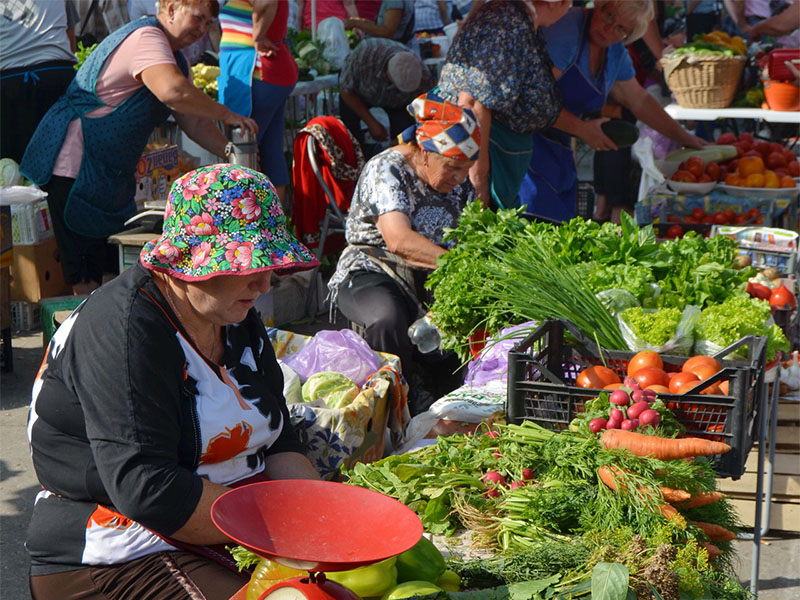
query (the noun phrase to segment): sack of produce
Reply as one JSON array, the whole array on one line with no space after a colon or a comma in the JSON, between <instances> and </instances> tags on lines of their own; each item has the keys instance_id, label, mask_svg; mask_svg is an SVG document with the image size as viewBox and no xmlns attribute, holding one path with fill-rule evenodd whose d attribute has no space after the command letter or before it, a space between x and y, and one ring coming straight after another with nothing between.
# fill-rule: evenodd
<instances>
[{"instance_id":1,"label":"sack of produce","mask_svg":"<svg viewBox=\"0 0 800 600\"><path fill-rule=\"evenodd\" d=\"M689 304L682 312L677 308L663 308L656 310L650 310L637 307L628 308L617 315L621 332L631 351L638 352L645 350L650 350L659 353L666 353L680 355L689 355L694 342L694 329L700 315L700 307Z\"/></svg>"}]
</instances>

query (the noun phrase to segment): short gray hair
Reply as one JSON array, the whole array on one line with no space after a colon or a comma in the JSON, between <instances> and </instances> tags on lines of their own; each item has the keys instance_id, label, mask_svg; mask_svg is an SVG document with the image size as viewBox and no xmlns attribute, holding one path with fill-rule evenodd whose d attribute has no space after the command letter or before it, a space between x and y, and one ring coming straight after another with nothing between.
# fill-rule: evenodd
<instances>
[{"instance_id":1,"label":"short gray hair","mask_svg":"<svg viewBox=\"0 0 800 600\"><path fill-rule=\"evenodd\" d=\"M655 14L654 9L653 0L595 0L594 5L596 10L600 10L606 5L615 7L619 16L633 21L634 25L631 34L623 40L627 44L632 42L642 37L645 33L651 20L653 19Z\"/></svg>"}]
</instances>

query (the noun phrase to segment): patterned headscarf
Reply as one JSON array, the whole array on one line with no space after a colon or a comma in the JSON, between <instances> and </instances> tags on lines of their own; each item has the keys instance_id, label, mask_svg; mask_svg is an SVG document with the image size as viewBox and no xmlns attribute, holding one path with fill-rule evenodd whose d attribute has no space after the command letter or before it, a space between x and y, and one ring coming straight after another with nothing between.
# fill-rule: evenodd
<instances>
[{"instance_id":1,"label":"patterned headscarf","mask_svg":"<svg viewBox=\"0 0 800 600\"><path fill-rule=\"evenodd\" d=\"M471 110L445 100L431 92L419 96L408 105L408 111L416 119L417 124L407 129L397 137L401 143L408 143L415 138L420 148L451 158L462 160L476 160L480 149L480 134L478 122Z\"/></svg>"},{"instance_id":2,"label":"patterned headscarf","mask_svg":"<svg viewBox=\"0 0 800 600\"><path fill-rule=\"evenodd\" d=\"M217 164L199 168L184 175L173 183L165 209L163 231L160 237L146 244L140 254L140 262L145 268L165 273L184 281L199 281L222 275L245 275L268 270L288 271L314 268L319 264L313 254L290 233L275 189L267 177L258 172L233 164Z\"/></svg>"}]
</instances>

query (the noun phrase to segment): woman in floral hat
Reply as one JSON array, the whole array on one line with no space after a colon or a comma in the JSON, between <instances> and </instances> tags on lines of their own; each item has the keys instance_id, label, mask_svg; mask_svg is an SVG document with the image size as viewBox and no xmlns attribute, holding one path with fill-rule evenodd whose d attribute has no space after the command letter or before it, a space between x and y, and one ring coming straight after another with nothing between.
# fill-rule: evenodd
<instances>
[{"instance_id":1,"label":"woman in floral hat","mask_svg":"<svg viewBox=\"0 0 800 600\"><path fill-rule=\"evenodd\" d=\"M111 599L125 597L172 598L230 598L247 580L219 563L231 562L227 551L213 546L232 542L211 523L209 510L213 501L232 486L265 479L318 477L292 429L282 391L282 375L264 327L252 306L257 297L269 290L271 272L315 267L317 259L289 233L274 188L265 175L234 165L212 165L187 173L172 185L161 236L144 247L139 263L93 293L56 331L34 385L28 429L33 461L42 489L37 495L26 546L31 556L31 590L34 599L71 597Z\"/></svg>"},{"instance_id":2,"label":"woman in floral hat","mask_svg":"<svg viewBox=\"0 0 800 600\"><path fill-rule=\"evenodd\" d=\"M424 280L435 267L437 259L452 243L443 242L444 230L455 226L464 207L476 198L475 189L466 178L480 151L480 135L478 123L472 112L431 93L417 97L407 108L417 122L399 136L402 144L385 150L367 162L357 183L346 224L347 247L343 252L329 284L331 299L348 319L365 327L365 339L373 349L400 356L403 372L410 384L409 407L412 415L424 411L439 395L458 387L451 374L458 368L458 361L443 366L441 353L424 357L414 349L407 332L412 322L426 313ZM426 390L426 384L434 381L441 385ZM423 362L435 364L430 369L423 366Z\"/></svg>"}]
</instances>

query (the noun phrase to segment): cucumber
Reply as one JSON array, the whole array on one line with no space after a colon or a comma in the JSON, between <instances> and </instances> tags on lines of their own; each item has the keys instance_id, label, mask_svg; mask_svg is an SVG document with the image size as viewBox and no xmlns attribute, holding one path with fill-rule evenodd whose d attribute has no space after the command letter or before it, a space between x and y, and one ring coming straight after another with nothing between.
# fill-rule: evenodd
<instances>
[{"instance_id":1,"label":"cucumber","mask_svg":"<svg viewBox=\"0 0 800 600\"><path fill-rule=\"evenodd\" d=\"M737 150L735 146L729 145L711 145L700 149L689 149L685 148L672 152L665 158L665 162L675 162L679 163L684 161L693 156L699 156L704 162L716 162L723 161L737 157Z\"/></svg>"},{"instance_id":2,"label":"cucumber","mask_svg":"<svg viewBox=\"0 0 800 600\"><path fill-rule=\"evenodd\" d=\"M618 119L612 119L601 124L602 132L615 143L620 148L628 147L634 144L638 138L639 134L639 130L634 124Z\"/></svg>"}]
</instances>

